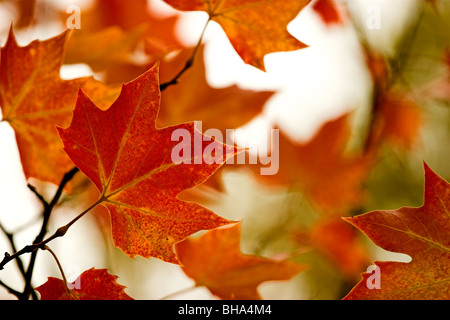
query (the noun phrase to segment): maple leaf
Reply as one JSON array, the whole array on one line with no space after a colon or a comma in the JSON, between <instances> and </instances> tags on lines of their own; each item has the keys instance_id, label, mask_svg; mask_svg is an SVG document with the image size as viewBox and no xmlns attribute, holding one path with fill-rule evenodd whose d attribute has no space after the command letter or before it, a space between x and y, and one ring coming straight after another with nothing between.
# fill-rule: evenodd
<instances>
[{"instance_id":1,"label":"maple leaf","mask_svg":"<svg viewBox=\"0 0 450 320\"><path fill-rule=\"evenodd\" d=\"M76 100L77 90L80 85L101 107L111 103L118 95L118 87L109 87L91 77L71 80L62 80L59 75L63 59L64 48L68 35L67 31L57 36L44 41L34 41L24 47L18 46L11 28L7 42L1 51L0 86L0 105L3 117L2 121L6 121L11 125L15 132L23 168L26 178L34 177L40 180L51 182L58 184L62 176L73 167L73 164L64 152L55 125L65 126L70 122L73 106Z\"/></svg>"},{"instance_id":2,"label":"maple leaf","mask_svg":"<svg viewBox=\"0 0 450 320\"><path fill-rule=\"evenodd\" d=\"M118 99L105 111L100 109L80 90L71 125L66 129L58 128L66 152L77 166L96 186L101 194L98 202L107 207L110 213L114 243L131 257L138 255L145 257L155 257L168 262L179 263L173 251L173 245L199 230L215 228L230 222L198 204L179 200L177 196L182 190L193 187L203 182L221 166L225 161L240 150L214 140L210 141L197 130L192 122L170 127L156 128L155 124L159 107L160 96L158 76L158 63L140 77L124 85ZM172 135L176 130L188 133L190 145L179 164L172 161L171 151L182 142L172 141ZM207 148L217 155L206 155Z\"/></svg>"},{"instance_id":3,"label":"maple leaf","mask_svg":"<svg viewBox=\"0 0 450 320\"><path fill-rule=\"evenodd\" d=\"M424 204L419 208L405 207L396 210L374 211L358 216L344 219L362 231L376 244L386 250L401 253L408 254L412 259L410 263L394 262L374 262L380 268L381 282L380 289L368 289L367 282L372 274L368 273L361 274L363 278L344 299L450 299L450 238L449 234L450 226L450 188L449 183L432 171L425 163L425 189Z\"/></svg>"},{"instance_id":4,"label":"maple leaf","mask_svg":"<svg viewBox=\"0 0 450 320\"><path fill-rule=\"evenodd\" d=\"M101 30L97 32L92 32L75 30L69 40L67 47L67 52L65 58L65 64L85 63L89 65L93 71L99 71L110 68L115 64L128 63L132 62L130 56L142 38L146 30L146 27L138 27L128 32L125 32L117 26L113 26Z\"/></svg>"},{"instance_id":5,"label":"maple leaf","mask_svg":"<svg viewBox=\"0 0 450 320\"><path fill-rule=\"evenodd\" d=\"M109 274L106 269L97 269L91 268L91 269L84 271L73 283L68 285L62 280L57 278L51 277L48 278L47 282L36 288L35 288L41 295L41 300L134 300L124 292L125 287L117 283L117 276Z\"/></svg>"},{"instance_id":6,"label":"maple leaf","mask_svg":"<svg viewBox=\"0 0 450 320\"><path fill-rule=\"evenodd\" d=\"M196 1L184 0L163 0L176 9L184 11L206 11L211 19L219 23L224 30L236 52L240 55L244 62L252 65L265 71L263 58L267 54L272 52L298 50L307 46L289 34L285 28L311 0L200 0Z\"/></svg>"},{"instance_id":7,"label":"maple leaf","mask_svg":"<svg viewBox=\"0 0 450 320\"><path fill-rule=\"evenodd\" d=\"M146 27L146 31L144 35L146 39L146 44L145 48L147 52L153 55L157 55L163 52L169 52L182 46L176 33L175 28L179 20L179 15L166 16L162 17L148 6L148 0L135 0L131 1L115 0L96 0L90 9L83 11L82 17L83 25L83 29L86 35L90 32L97 32L109 27L115 26L127 32L133 32L138 28Z\"/></svg>"},{"instance_id":8,"label":"maple leaf","mask_svg":"<svg viewBox=\"0 0 450 320\"><path fill-rule=\"evenodd\" d=\"M67 53L65 63L69 64L78 63L86 63L95 71L102 71L105 83L122 83L130 81L145 72L149 67L169 53L183 47L176 32L179 16L175 14L163 17L150 6L147 0L124 1L120 0L95 0L93 5L82 11L81 20L83 24L82 29L74 32L68 43ZM60 15L65 24L68 15L64 12Z\"/></svg>"},{"instance_id":9,"label":"maple leaf","mask_svg":"<svg viewBox=\"0 0 450 320\"><path fill-rule=\"evenodd\" d=\"M197 286L205 286L215 295L223 299L239 299L244 300L261 299L257 289L258 285L265 281L280 280L287 280L306 269L305 266L286 260L276 260L253 255L242 254L240 250L240 223L233 226L221 228L210 231L195 239L188 239L176 245L176 253L183 265L182 270L191 278L195 280Z\"/></svg>"}]
</instances>

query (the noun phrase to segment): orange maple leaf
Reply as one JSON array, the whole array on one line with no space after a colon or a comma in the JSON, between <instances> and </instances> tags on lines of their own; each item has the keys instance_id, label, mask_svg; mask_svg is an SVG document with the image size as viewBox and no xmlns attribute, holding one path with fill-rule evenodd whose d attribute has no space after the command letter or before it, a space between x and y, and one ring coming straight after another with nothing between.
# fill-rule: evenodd
<instances>
[{"instance_id":1,"label":"orange maple leaf","mask_svg":"<svg viewBox=\"0 0 450 320\"><path fill-rule=\"evenodd\" d=\"M149 2L146 0L135 0L131 1L115 0L96 0L92 6L88 10L84 10L82 16L83 26L83 30L89 32L97 32L109 27L114 26L118 27L126 32L134 32L138 28L147 27L145 33L146 43L145 48L147 52L153 55L163 52L168 52L181 46L181 43L176 33L175 28L179 20L178 15L166 16L162 17L150 7L148 6Z\"/></svg>"},{"instance_id":2,"label":"orange maple leaf","mask_svg":"<svg viewBox=\"0 0 450 320\"><path fill-rule=\"evenodd\" d=\"M408 254L412 259L410 263L394 262L374 262L379 269L379 289L375 288L369 289L368 283L372 274L367 272L362 275L363 278L344 299L402 299L450 299L450 238L449 234L450 226L450 188L449 183L432 171L425 163L425 193L423 206L417 208L405 207L396 210L374 211L358 216L344 219L365 233L374 243L388 251Z\"/></svg>"},{"instance_id":3,"label":"orange maple leaf","mask_svg":"<svg viewBox=\"0 0 450 320\"><path fill-rule=\"evenodd\" d=\"M3 121L7 121L14 129L26 179L32 177L57 184L65 173L72 168L73 164L64 152L55 125L66 126L70 121L74 103L75 104L78 87L81 86L92 98L96 103L103 107L112 102L117 96L119 92L118 87L109 87L91 77L71 80L62 80L59 75L66 41L68 35L67 31L53 38L43 41L34 41L24 47L18 46L11 28L7 42L1 51L0 86L0 106L2 111Z\"/></svg>"},{"instance_id":4,"label":"orange maple leaf","mask_svg":"<svg viewBox=\"0 0 450 320\"><path fill-rule=\"evenodd\" d=\"M108 69L117 64L132 63L131 54L141 40L146 30L146 27L138 27L127 33L118 27L112 26L96 32L91 32L75 30L69 40L67 47L67 52L65 58L65 64L70 64L83 63L87 64L96 72Z\"/></svg>"},{"instance_id":5,"label":"orange maple leaf","mask_svg":"<svg viewBox=\"0 0 450 320\"><path fill-rule=\"evenodd\" d=\"M47 282L36 288L35 288L41 295L41 300L134 300L124 292L126 287L117 283L117 276L109 274L106 269L96 269L92 268L85 271L71 284L67 284L62 280L57 278L51 277L48 278Z\"/></svg>"},{"instance_id":6,"label":"orange maple leaf","mask_svg":"<svg viewBox=\"0 0 450 320\"><path fill-rule=\"evenodd\" d=\"M244 61L262 70L265 70L263 58L267 54L272 52L298 50L307 46L295 38L287 32L286 27L311 0L201 0L197 1L183 0L163 0L176 9L184 11L206 11L211 19L220 24L224 30L234 48Z\"/></svg>"},{"instance_id":7,"label":"orange maple leaf","mask_svg":"<svg viewBox=\"0 0 450 320\"><path fill-rule=\"evenodd\" d=\"M186 240L176 245L177 255L183 265L182 270L191 278L195 280L197 286L205 286L215 295L223 299L237 299L246 300L261 299L257 289L258 285L265 281L282 280L288 280L306 268L305 266L286 260L276 260L253 255L242 254L240 250L240 223L233 226L221 228L210 231L198 238Z\"/></svg>"},{"instance_id":8,"label":"orange maple leaf","mask_svg":"<svg viewBox=\"0 0 450 320\"><path fill-rule=\"evenodd\" d=\"M83 10L81 15L82 29L75 31L69 41L65 63L69 64L78 63L86 63L95 71L102 71L105 83L121 83L130 81L146 71L152 65L171 51L183 48L176 31L176 27L180 17L176 14L169 16L162 16L152 8L147 0L124 1L120 0L95 0L92 6ZM67 15L64 11L60 17L67 20ZM140 58L136 59L137 55L133 55L138 52Z\"/></svg>"},{"instance_id":9,"label":"orange maple leaf","mask_svg":"<svg viewBox=\"0 0 450 320\"><path fill-rule=\"evenodd\" d=\"M168 262L179 263L173 251L173 245L199 230L215 228L230 222L198 204L179 200L177 196L182 190L193 187L203 182L219 168L227 159L235 154L238 150L214 140L206 141L204 136L194 128L194 122L163 128L156 128L155 123L159 107L160 95L157 64L140 77L124 85L118 98L105 112L100 109L80 90L71 125L66 129L57 128L64 143L64 149L76 165L97 187L101 194L97 203L106 206L110 212L113 238L116 245L131 257L138 255L145 257L155 257ZM181 143L172 138L172 134L178 129L189 134L189 154L183 154L183 162L179 163L174 162L171 155L175 146ZM216 153L214 162L209 165L211 159L205 159L206 147Z\"/></svg>"}]
</instances>

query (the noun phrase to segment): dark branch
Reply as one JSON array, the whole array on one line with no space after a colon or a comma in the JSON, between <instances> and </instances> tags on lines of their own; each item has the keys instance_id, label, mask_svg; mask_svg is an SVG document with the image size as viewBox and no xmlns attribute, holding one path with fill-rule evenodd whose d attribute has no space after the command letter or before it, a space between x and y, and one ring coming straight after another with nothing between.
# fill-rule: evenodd
<instances>
[{"instance_id":1,"label":"dark branch","mask_svg":"<svg viewBox=\"0 0 450 320\"><path fill-rule=\"evenodd\" d=\"M6 230L2 224L0 222L0 228L3 232L7 238L10 244L11 248L12 251L15 252L17 251L16 246L14 240L14 235ZM25 280L25 278L26 272L24 267L23 262L19 257L18 259L17 257L16 262L21 273Z\"/></svg>"},{"instance_id":2,"label":"dark branch","mask_svg":"<svg viewBox=\"0 0 450 320\"><path fill-rule=\"evenodd\" d=\"M51 202L44 206L45 209L43 215L43 221L42 226L40 232L34 241L33 244L39 243L43 240L46 233L50 216L54 208L58 202L60 198L67 183L71 181L74 176L79 170L77 167L75 167L64 175L63 179L62 179L58 188Z\"/></svg>"},{"instance_id":3,"label":"dark branch","mask_svg":"<svg viewBox=\"0 0 450 320\"><path fill-rule=\"evenodd\" d=\"M43 205L45 209L48 205L48 203L42 195L37 191L36 187L30 184L27 184L27 186L36 196Z\"/></svg>"},{"instance_id":4,"label":"dark branch","mask_svg":"<svg viewBox=\"0 0 450 320\"><path fill-rule=\"evenodd\" d=\"M48 242L56 238L64 235L68 228L64 227L58 229L54 235L45 240L43 240L47 231L49 220L52 212L60 199L65 187L72 179L79 169L75 167L64 175L53 198L49 204L37 190L34 186L28 185L30 189L38 198L44 206L43 219L41 230L34 240L32 245L28 245L16 252L16 249L12 242L12 235L2 228L9 239L15 253L11 255L9 253L5 252L3 260L0 263L0 270L2 270L6 264L12 260L18 260L19 268L24 276L25 282L25 287L23 292L18 294L18 299L27 300L31 293L33 299L37 299L36 293L32 289L31 281L37 254L37 249L43 249ZM25 272L23 264L18 257L26 253L32 253L28 267Z\"/></svg>"},{"instance_id":5,"label":"dark branch","mask_svg":"<svg viewBox=\"0 0 450 320\"><path fill-rule=\"evenodd\" d=\"M202 43L205 32L211 17L210 17L206 23L203 29L200 37L190 57L186 62L185 65L181 71L171 80L167 82L160 84L160 91L164 91L168 86L174 85L178 83L179 79L187 70L193 66L195 58L200 47Z\"/></svg>"},{"instance_id":6,"label":"dark branch","mask_svg":"<svg viewBox=\"0 0 450 320\"><path fill-rule=\"evenodd\" d=\"M25 277L25 287L23 293L23 299L27 300L30 294L35 293L32 289L31 280L37 255L37 249L42 248L46 244L41 244L48 230L48 223L52 212L54 208L58 202L61 196L66 185L71 181L74 176L79 170L76 166L73 169L66 173L61 181L57 190L53 198L50 203L44 205L43 222L39 233L33 242L34 248L31 248L31 253L32 253L28 267ZM0 269L1 271L1 264Z\"/></svg>"}]
</instances>

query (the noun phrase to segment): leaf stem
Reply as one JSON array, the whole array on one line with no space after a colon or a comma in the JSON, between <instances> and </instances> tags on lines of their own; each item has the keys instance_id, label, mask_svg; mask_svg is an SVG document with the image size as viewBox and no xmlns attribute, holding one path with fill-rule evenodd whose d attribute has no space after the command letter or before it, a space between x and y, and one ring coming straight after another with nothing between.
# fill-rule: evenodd
<instances>
[{"instance_id":1,"label":"leaf stem","mask_svg":"<svg viewBox=\"0 0 450 320\"><path fill-rule=\"evenodd\" d=\"M43 250L47 250L53 257L58 267L63 279L67 291L70 292L70 291L67 285L67 279L65 275L64 271L61 264L60 264L59 260L56 255L51 248L46 245L43 248Z\"/></svg>"},{"instance_id":2,"label":"leaf stem","mask_svg":"<svg viewBox=\"0 0 450 320\"><path fill-rule=\"evenodd\" d=\"M179 79L187 70L193 66L195 58L200 47L202 43L206 29L208 25L211 20L211 16L210 16L204 26L200 36L199 40L194 48L192 53L190 57L186 62L184 67L178 73L173 79L167 82L160 84L160 91L164 90L168 87L172 85L174 85L178 83Z\"/></svg>"}]
</instances>

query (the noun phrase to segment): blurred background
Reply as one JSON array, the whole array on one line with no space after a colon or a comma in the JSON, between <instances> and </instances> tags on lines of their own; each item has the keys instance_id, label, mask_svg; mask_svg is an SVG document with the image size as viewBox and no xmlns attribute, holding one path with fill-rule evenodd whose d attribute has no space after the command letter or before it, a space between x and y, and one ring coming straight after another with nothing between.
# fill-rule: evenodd
<instances>
[{"instance_id":1,"label":"blurred background","mask_svg":"<svg viewBox=\"0 0 450 320\"><path fill-rule=\"evenodd\" d=\"M266 72L245 64L234 50L221 27L213 21L209 24L203 39L204 78L211 89L224 89L235 85L244 90L273 92L245 123L239 125L239 140L254 149L264 148L270 128L280 128L292 152L280 150L280 173L300 180L273 176L268 184L251 169L227 165L218 173L215 182L184 195L206 206L225 218L242 221L242 252L269 257L287 256L311 267L289 281L264 283L258 288L264 299L341 299L360 279L359 275L376 260L410 261L408 256L385 251L375 246L358 231L338 221L340 216L350 216L374 210L394 209L404 206L420 206L423 202L423 161L446 180L450 180L449 152L450 118L450 0L401 0L393 2L386 0L314 0L288 25L288 32L309 46L297 51L268 54L265 58ZM81 29L74 32L69 41L67 59L61 70L63 80L91 75L108 83L121 83L130 81L158 59L170 60L186 48L196 45L207 19L205 12L178 12L160 0L147 0L145 12L118 11L116 16L108 16L117 1L0 0L0 44L4 46L11 26L21 47L36 39L44 40L57 35L66 29L68 19L78 7L81 11ZM66 236L51 243L51 247L58 256L70 281L90 267L105 268L119 276L118 282L126 286L126 293L137 299L215 299L206 288L193 288L194 283L177 266L154 259L130 259L112 244L107 213L99 211L78 221ZM0 223L13 234L18 248L31 243L40 228L41 205L27 187L13 130L6 122L0 122ZM323 164L328 170L343 172L366 158L368 150L377 149L358 177L362 184L362 197L345 208L318 200L317 193L303 187L301 180L310 169L303 162L323 162L337 143L339 152L329 157L344 164L334 168L332 162ZM78 47L97 48L76 33L95 34L113 26L128 33L120 44L130 43L130 34L137 35L125 56L111 56L103 65L87 52L77 51ZM50 221L50 233L85 209L93 188L79 177L80 186L73 195L65 195ZM33 279L35 288L45 282L49 276L60 277L60 272L48 252L39 252ZM336 181L355 178L344 173L332 180L323 169L323 175L306 176L316 182L315 187L333 194L340 191ZM24 283L13 262L0 272L0 280L21 291ZM345 114L349 120L341 141L333 141L340 133L327 131L326 123L337 123ZM31 179L31 183L49 199L57 186ZM3 233L0 237L0 252L11 251ZM15 298L0 287L0 297L5 300ZM124 2L132 8L143 1L133 0ZM307 160L296 163L296 155ZM192 95L207 93L192 90Z\"/></svg>"}]
</instances>

